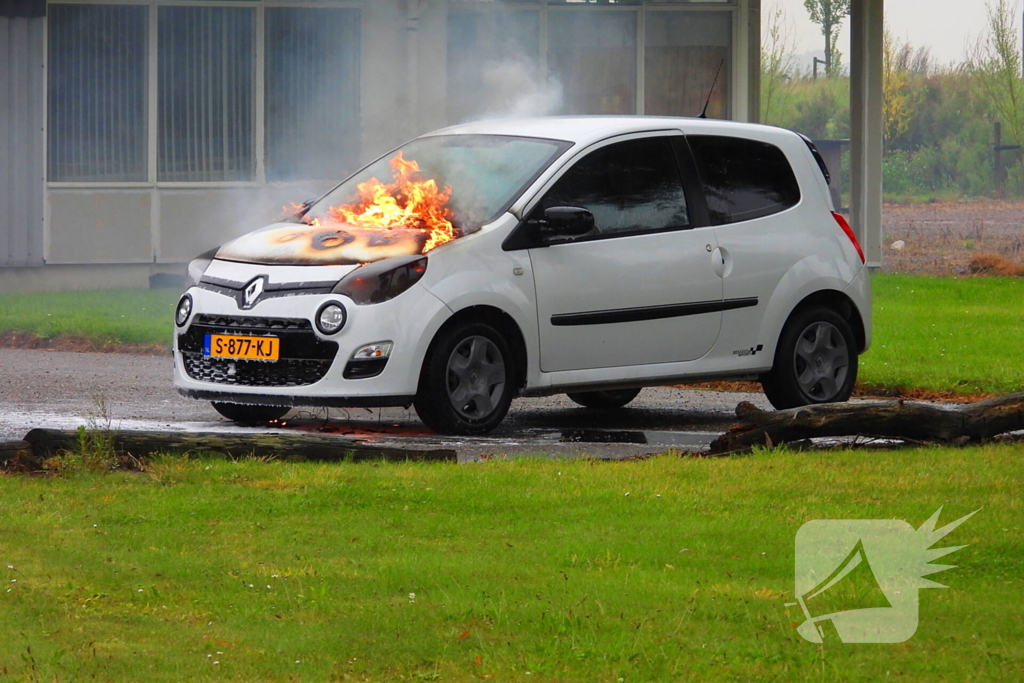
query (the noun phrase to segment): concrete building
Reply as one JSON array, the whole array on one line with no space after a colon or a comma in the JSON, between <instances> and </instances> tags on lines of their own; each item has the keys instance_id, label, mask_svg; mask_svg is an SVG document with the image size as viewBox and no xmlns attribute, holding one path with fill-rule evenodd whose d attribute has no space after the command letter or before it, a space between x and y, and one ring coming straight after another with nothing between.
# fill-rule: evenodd
<instances>
[{"instance_id":1,"label":"concrete building","mask_svg":"<svg viewBox=\"0 0 1024 683\"><path fill-rule=\"evenodd\" d=\"M145 285L151 273L178 272L192 256L281 215L283 206L317 195L369 160L419 133L480 116L546 113L697 115L711 91L710 117L757 120L761 0L53 0L0 0L0 291ZM881 0L855 0L853 69L853 216L862 235L880 234Z\"/></svg>"}]
</instances>

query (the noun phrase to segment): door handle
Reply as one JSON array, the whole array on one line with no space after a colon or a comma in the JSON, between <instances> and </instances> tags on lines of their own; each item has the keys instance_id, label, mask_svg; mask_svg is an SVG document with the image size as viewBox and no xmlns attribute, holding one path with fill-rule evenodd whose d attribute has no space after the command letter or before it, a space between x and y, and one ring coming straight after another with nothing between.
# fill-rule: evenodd
<instances>
[{"instance_id":1,"label":"door handle","mask_svg":"<svg viewBox=\"0 0 1024 683\"><path fill-rule=\"evenodd\" d=\"M720 277L725 278L731 274L733 265L733 260L731 254L726 248L718 247L711 252L712 266L715 273Z\"/></svg>"}]
</instances>

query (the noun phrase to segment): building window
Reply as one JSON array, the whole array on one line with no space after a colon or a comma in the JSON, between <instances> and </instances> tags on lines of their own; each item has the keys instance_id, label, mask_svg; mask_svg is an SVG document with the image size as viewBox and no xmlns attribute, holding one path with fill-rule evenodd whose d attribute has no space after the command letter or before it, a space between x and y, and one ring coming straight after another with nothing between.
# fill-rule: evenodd
<instances>
[{"instance_id":1,"label":"building window","mask_svg":"<svg viewBox=\"0 0 1024 683\"><path fill-rule=\"evenodd\" d=\"M48 7L48 179L55 182L146 181L147 172L146 97L147 56L146 43L148 8L143 6L68 5L53 4Z\"/></svg>"},{"instance_id":2,"label":"building window","mask_svg":"<svg viewBox=\"0 0 1024 683\"><path fill-rule=\"evenodd\" d=\"M158 180L186 182L233 181L253 180L255 175L254 128L254 8L179 6L158 8Z\"/></svg>"},{"instance_id":3,"label":"building window","mask_svg":"<svg viewBox=\"0 0 1024 683\"><path fill-rule=\"evenodd\" d=\"M266 176L269 181L342 177L357 167L360 143L360 12L354 9L318 8L267 8L265 16L265 135Z\"/></svg>"},{"instance_id":4,"label":"building window","mask_svg":"<svg viewBox=\"0 0 1024 683\"><path fill-rule=\"evenodd\" d=\"M549 13L548 50L549 69L562 81L565 92L564 114L632 114L636 112L637 52L637 16L635 12L601 11L573 11L569 10Z\"/></svg>"},{"instance_id":5,"label":"building window","mask_svg":"<svg viewBox=\"0 0 1024 683\"><path fill-rule=\"evenodd\" d=\"M696 116L700 113L707 98L711 95L707 116L714 118L724 118L729 114L730 76L731 14L726 12L663 12L648 12L646 24L645 49L645 115ZM718 80L711 90L717 72Z\"/></svg>"},{"instance_id":6,"label":"building window","mask_svg":"<svg viewBox=\"0 0 1024 683\"><path fill-rule=\"evenodd\" d=\"M697 4L736 4L733 0L516 0L450 0L448 28L448 84L449 120L454 122L485 114L631 114L697 116L710 92L708 115L717 119L730 117L733 8L691 9ZM491 83L506 84L495 97ZM712 93L712 83L720 67L721 72ZM504 106L485 106L498 101L507 101Z\"/></svg>"},{"instance_id":7,"label":"building window","mask_svg":"<svg viewBox=\"0 0 1024 683\"><path fill-rule=\"evenodd\" d=\"M551 113L547 108L558 101L560 93L545 91L540 65L540 13L535 10L501 9L497 11L464 10L453 6L449 11L448 24L447 76L448 84L448 121L460 122L495 113L512 116Z\"/></svg>"}]
</instances>

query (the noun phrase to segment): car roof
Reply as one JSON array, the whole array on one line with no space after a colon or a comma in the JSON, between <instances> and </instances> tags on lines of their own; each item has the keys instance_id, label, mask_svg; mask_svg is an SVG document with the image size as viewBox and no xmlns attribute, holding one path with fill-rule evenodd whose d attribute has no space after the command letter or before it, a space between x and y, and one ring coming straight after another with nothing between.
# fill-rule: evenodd
<instances>
[{"instance_id":1,"label":"car roof","mask_svg":"<svg viewBox=\"0 0 1024 683\"><path fill-rule=\"evenodd\" d=\"M556 139L579 144L583 144L613 136L639 132L661 130L678 130L690 134L752 135L759 138L768 135L794 135L790 131L757 124L721 120L680 117L631 116L558 116L512 119L483 120L456 125L429 133L430 136L459 134L504 135Z\"/></svg>"}]
</instances>

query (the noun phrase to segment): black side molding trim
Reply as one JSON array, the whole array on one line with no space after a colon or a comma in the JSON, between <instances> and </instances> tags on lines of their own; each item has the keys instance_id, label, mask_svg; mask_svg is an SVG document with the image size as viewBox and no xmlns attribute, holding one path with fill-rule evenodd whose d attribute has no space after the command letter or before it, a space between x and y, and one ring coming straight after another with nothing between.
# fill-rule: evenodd
<instances>
[{"instance_id":1,"label":"black side molding trim","mask_svg":"<svg viewBox=\"0 0 1024 683\"><path fill-rule=\"evenodd\" d=\"M614 309L581 313L559 314L551 316L551 325L556 326L570 326L593 325L645 321L704 314L757 306L759 301L758 297L751 297L714 301L685 303L622 309Z\"/></svg>"}]
</instances>

